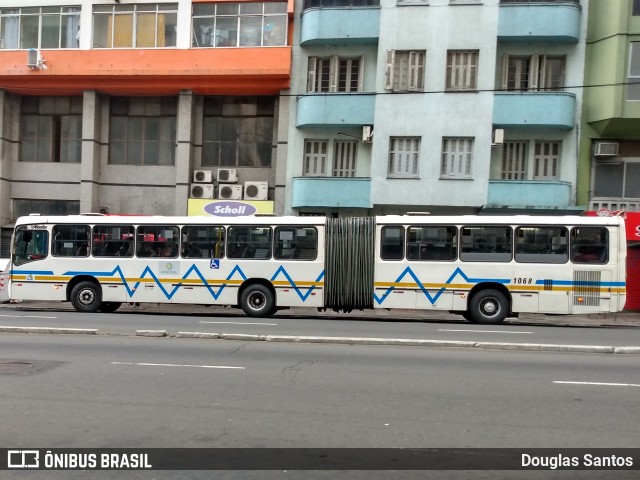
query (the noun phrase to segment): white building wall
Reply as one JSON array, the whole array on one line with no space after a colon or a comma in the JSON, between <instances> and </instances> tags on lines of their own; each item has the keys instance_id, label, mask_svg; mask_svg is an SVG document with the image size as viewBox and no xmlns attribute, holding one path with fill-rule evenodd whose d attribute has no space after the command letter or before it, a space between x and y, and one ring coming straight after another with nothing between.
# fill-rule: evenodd
<instances>
[{"instance_id":1,"label":"white building wall","mask_svg":"<svg viewBox=\"0 0 640 480\"><path fill-rule=\"evenodd\" d=\"M396 0L382 0L381 20L376 89L379 94L376 101L372 169L372 202L377 205L432 206L480 206L485 203L490 169L492 111L495 76L496 42L498 15L498 0L486 0L480 5L449 5L449 0L431 0L428 6L396 6ZM426 50L425 71L425 87L423 93L399 94L384 92L384 67L387 49L404 50ZM472 180L440 180L440 168L443 137L474 137ZM447 50L479 50L477 92L457 92L445 93ZM419 179L388 179L389 139L394 136L421 136L419 168Z\"/></svg>"}]
</instances>

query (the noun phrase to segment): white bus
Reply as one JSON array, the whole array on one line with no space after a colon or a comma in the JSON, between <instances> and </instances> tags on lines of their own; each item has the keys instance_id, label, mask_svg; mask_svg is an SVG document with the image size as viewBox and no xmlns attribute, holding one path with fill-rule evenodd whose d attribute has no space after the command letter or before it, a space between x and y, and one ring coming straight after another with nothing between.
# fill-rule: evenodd
<instances>
[{"instance_id":1,"label":"white bus","mask_svg":"<svg viewBox=\"0 0 640 480\"><path fill-rule=\"evenodd\" d=\"M443 310L461 314L471 322L492 324L521 313L551 313L556 314L618 312L624 307L626 295L625 283L626 243L622 217L532 216L384 216L372 218L278 217L229 218L95 215L52 217L34 215L18 218L12 240L10 281L12 299L68 301L80 312L114 312L123 302L228 305L241 307L248 316L265 317L280 309L305 306L345 311L377 308Z\"/></svg>"}]
</instances>

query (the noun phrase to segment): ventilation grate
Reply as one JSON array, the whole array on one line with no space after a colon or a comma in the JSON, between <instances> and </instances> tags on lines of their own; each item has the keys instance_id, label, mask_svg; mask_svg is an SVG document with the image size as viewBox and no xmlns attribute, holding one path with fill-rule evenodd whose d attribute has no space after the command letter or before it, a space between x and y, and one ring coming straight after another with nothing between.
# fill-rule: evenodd
<instances>
[{"instance_id":1,"label":"ventilation grate","mask_svg":"<svg viewBox=\"0 0 640 480\"><path fill-rule=\"evenodd\" d=\"M573 305L588 306L600 306L601 271L574 271Z\"/></svg>"}]
</instances>

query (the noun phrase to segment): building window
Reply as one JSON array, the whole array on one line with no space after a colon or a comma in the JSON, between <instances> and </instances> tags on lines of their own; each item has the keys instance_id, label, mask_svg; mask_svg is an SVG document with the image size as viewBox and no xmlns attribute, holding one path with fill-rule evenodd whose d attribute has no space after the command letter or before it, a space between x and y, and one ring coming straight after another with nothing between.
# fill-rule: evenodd
<instances>
[{"instance_id":1,"label":"building window","mask_svg":"<svg viewBox=\"0 0 640 480\"><path fill-rule=\"evenodd\" d=\"M477 89L477 69L479 52L477 50L471 51L462 50L460 51L448 51L447 57L446 88L447 91L473 91Z\"/></svg>"},{"instance_id":2,"label":"building window","mask_svg":"<svg viewBox=\"0 0 640 480\"><path fill-rule=\"evenodd\" d=\"M546 180L557 179L559 175L560 148L561 142L535 142L534 153L534 165L533 180Z\"/></svg>"},{"instance_id":3,"label":"building window","mask_svg":"<svg viewBox=\"0 0 640 480\"><path fill-rule=\"evenodd\" d=\"M357 147L357 141L334 141L333 164L333 168L332 175L335 177L355 177L356 169Z\"/></svg>"},{"instance_id":4,"label":"building window","mask_svg":"<svg viewBox=\"0 0 640 480\"><path fill-rule=\"evenodd\" d=\"M549 56L545 55L517 56L506 55L503 60L503 90L516 91L561 91L564 87L564 83L566 56Z\"/></svg>"},{"instance_id":5,"label":"building window","mask_svg":"<svg viewBox=\"0 0 640 480\"><path fill-rule=\"evenodd\" d=\"M390 142L389 167L388 174L390 178L418 178L418 169L420 142L420 137L391 137Z\"/></svg>"},{"instance_id":6,"label":"building window","mask_svg":"<svg viewBox=\"0 0 640 480\"><path fill-rule=\"evenodd\" d=\"M158 98L154 97L138 98L115 97L111 99L109 164L117 165L175 165L176 109L176 98Z\"/></svg>"},{"instance_id":7,"label":"building window","mask_svg":"<svg viewBox=\"0 0 640 480\"><path fill-rule=\"evenodd\" d=\"M443 145L441 169L441 178L446 179L467 179L472 178L472 166L474 139L463 137L452 137L443 139Z\"/></svg>"},{"instance_id":8,"label":"building window","mask_svg":"<svg viewBox=\"0 0 640 480\"><path fill-rule=\"evenodd\" d=\"M640 100L640 42L630 42L629 68L627 92L627 99L630 100L636 101Z\"/></svg>"},{"instance_id":9,"label":"building window","mask_svg":"<svg viewBox=\"0 0 640 480\"><path fill-rule=\"evenodd\" d=\"M362 90L362 78L361 68L362 60L359 58L343 58L335 56L326 58L316 57L309 57L308 64L307 92L354 92Z\"/></svg>"},{"instance_id":10,"label":"building window","mask_svg":"<svg viewBox=\"0 0 640 480\"><path fill-rule=\"evenodd\" d=\"M193 5L192 34L192 47L232 47L283 46L287 44L287 2L247 3L234 3L198 3Z\"/></svg>"},{"instance_id":11,"label":"building window","mask_svg":"<svg viewBox=\"0 0 640 480\"><path fill-rule=\"evenodd\" d=\"M594 177L593 198L630 199L640 199L640 158L636 158L630 159L619 158L619 161L609 163L596 161L594 168Z\"/></svg>"},{"instance_id":12,"label":"building window","mask_svg":"<svg viewBox=\"0 0 640 480\"><path fill-rule=\"evenodd\" d=\"M395 91L424 91L424 72L426 51L407 51L387 50L387 55L385 67L385 89Z\"/></svg>"},{"instance_id":13,"label":"building window","mask_svg":"<svg viewBox=\"0 0 640 480\"><path fill-rule=\"evenodd\" d=\"M81 159L82 115L82 97L23 97L21 123L20 161L29 162L79 163Z\"/></svg>"},{"instance_id":14,"label":"building window","mask_svg":"<svg viewBox=\"0 0 640 480\"><path fill-rule=\"evenodd\" d=\"M632 15L635 16L639 16L640 14L640 0L633 0Z\"/></svg>"},{"instance_id":15,"label":"building window","mask_svg":"<svg viewBox=\"0 0 640 480\"><path fill-rule=\"evenodd\" d=\"M47 49L78 48L78 34L80 26L80 6L49 6L44 7L0 8L0 49L17 49L40 48Z\"/></svg>"},{"instance_id":16,"label":"building window","mask_svg":"<svg viewBox=\"0 0 640 480\"><path fill-rule=\"evenodd\" d=\"M37 199L13 199L13 220L23 216L27 216L32 213L38 213L42 215L76 215L80 213L80 202L76 200L59 200Z\"/></svg>"},{"instance_id":17,"label":"building window","mask_svg":"<svg viewBox=\"0 0 640 480\"><path fill-rule=\"evenodd\" d=\"M303 176L327 176L328 140L305 140L304 151L304 159Z\"/></svg>"},{"instance_id":18,"label":"building window","mask_svg":"<svg viewBox=\"0 0 640 480\"><path fill-rule=\"evenodd\" d=\"M166 4L133 4L95 5L93 9L93 48L145 48L176 47L177 14L178 3L168 3Z\"/></svg>"},{"instance_id":19,"label":"building window","mask_svg":"<svg viewBox=\"0 0 640 480\"><path fill-rule=\"evenodd\" d=\"M505 142L503 149L502 167L501 174L501 179L506 180L523 180L526 176L526 168L527 148L528 142Z\"/></svg>"},{"instance_id":20,"label":"building window","mask_svg":"<svg viewBox=\"0 0 640 480\"><path fill-rule=\"evenodd\" d=\"M247 97L218 96L205 98L204 103L203 136L203 149L202 166L235 167L270 167L271 163L273 146L275 101L273 97Z\"/></svg>"}]
</instances>

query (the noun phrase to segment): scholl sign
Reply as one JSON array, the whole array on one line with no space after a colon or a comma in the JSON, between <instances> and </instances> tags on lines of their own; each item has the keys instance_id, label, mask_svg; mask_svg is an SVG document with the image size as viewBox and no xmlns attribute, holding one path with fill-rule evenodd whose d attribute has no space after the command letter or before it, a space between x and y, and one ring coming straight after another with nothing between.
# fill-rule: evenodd
<instances>
[{"instance_id":1,"label":"scholl sign","mask_svg":"<svg viewBox=\"0 0 640 480\"><path fill-rule=\"evenodd\" d=\"M249 216L254 215L257 211L256 207L247 203L232 201L225 201L221 202L219 201L214 203L210 203L204 206L204 211L210 215L228 217Z\"/></svg>"}]
</instances>

